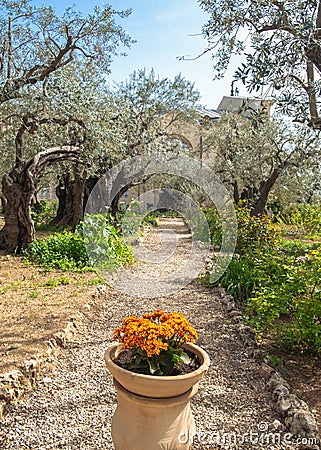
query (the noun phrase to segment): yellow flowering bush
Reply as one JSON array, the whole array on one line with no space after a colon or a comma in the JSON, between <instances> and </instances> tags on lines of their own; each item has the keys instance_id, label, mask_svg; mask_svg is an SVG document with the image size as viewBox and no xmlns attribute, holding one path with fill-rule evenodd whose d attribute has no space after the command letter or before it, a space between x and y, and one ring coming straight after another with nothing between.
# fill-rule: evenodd
<instances>
[{"instance_id":1,"label":"yellow flowering bush","mask_svg":"<svg viewBox=\"0 0 321 450\"><path fill-rule=\"evenodd\" d=\"M166 375L175 374L180 366L191 364L191 359L181 346L185 343L194 342L197 338L197 332L190 324L183 314L178 312L166 313L161 310L156 310L150 314L144 314L141 318L134 316L130 316L124 319L121 326L114 330L113 338L124 344L123 348L129 350L126 354L127 361L119 361L121 366L129 370L140 373L146 373L156 375ZM193 370L196 368L194 363Z\"/></svg>"}]
</instances>

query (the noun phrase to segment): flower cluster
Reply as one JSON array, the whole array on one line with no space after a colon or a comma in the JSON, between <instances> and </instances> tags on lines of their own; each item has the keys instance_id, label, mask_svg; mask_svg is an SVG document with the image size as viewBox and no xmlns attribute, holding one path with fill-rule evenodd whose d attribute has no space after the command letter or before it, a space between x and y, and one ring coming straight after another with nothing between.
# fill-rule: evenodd
<instances>
[{"instance_id":1,"label":"flower cluster","mask_svg":"<svg viewBox=\"0 0 321 450\"><path fill-rule=\"evenodd\" d=\"M168 314L160 310L156 310L151 314L144 314L142 318L131 316L124 319L121 326L117 328L114 332L113 338L123 343L124 348L134 348L139 349L146 353L147 357L152 357L159 354L163 350L179 349L184 342L194 342L197 338L197 332L189 323L183 314L178 312L174 312Z\"/></svg>"}]
</instances>

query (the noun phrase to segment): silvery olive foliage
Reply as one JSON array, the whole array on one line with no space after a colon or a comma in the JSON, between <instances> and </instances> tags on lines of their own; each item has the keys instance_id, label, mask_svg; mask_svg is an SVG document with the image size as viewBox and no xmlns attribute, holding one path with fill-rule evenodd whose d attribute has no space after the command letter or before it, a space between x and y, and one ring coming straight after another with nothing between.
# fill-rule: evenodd
<instances>
[{"instance_id":1,"label":"silvery olive foliage","mask_svg":"<svg viewBox=\"0 0 321 450\"><path fill-rule=\"evenodd\" d=\"M129 46L132 42L123 29L116 21L116 16L126 17L131 11L117 13L108 5L101 8L95 7L90 15L85 16L69 7L60 18L51 7L37 7L24 0L14 2L3 0L0 5L0 33L2 45L0 56L0 82L1 144L10 154L7 164L13 162L12 167L4 173L2 180L2 202L5 224L0 233L0 247L12 252L19 251L34 239L34 226L31 216L31 208L34 202L38 183L47 168L65 161L71 161L76 164L82 164L85 156L81 150L85 149L86 133L86 124L79 115L68 109L68 95L61 106L55 99L61 97L57 89L53 92L53 85L49 86L53 76L62 73L70 64L86 66L88 73L91 65L103 73L107 73L112 59L117 53L119 48ZM57 136L56 129L62 129L61 136ZM15 155L10 156L12 148Z\"/></svg>"},{"instance_id":2,"label":"silvery olive foliage","mask_svg":"<svg viewBox=\"0 0 321 450\"><path fill-rule=\"evenodd\" d=\"M105 164L101 165L106 170L101 175L108 171L111 167L130 157L141 155L151 155L155 153L163 153L174 151L178 152L182 150L179 142L173 138L179 125L195 118L200 95L193 84L180 75L175 76L173 80L166 78L161 78L152 71L148 73L144 69L133 72L127 80L115 87L113 91L114 108L116 112L107 125L112 136L109 143L111 150L105 154L105 161L110 163L109 166ZM141 176L141 167L137 172L137 177L122 183L122 187L114 198L110 208L114 217L117 213L119 199L129 188L155 177L151 173L147 176Z\"/></svg>"},{"instance_id":3,"label":"silvery olive foliage","mask_svg":"<svg viewBox=\"0 0 321 450\"><path fill-rule=\"evenodd\" d=\"M236 79L242 81L251 93L261 94L263 88L268 95L274 97L280 110L293 118L296 122L303 122L315 129L321 129L320 106L321 34L321 1L317 0L199 0L200 7L208 14L208 21L204 24L202 32L209 45L204 51L212 53L216 75L222 77L229 64L232 55L244 55L244 60L236 73Z\"/></svg>"},{"instance_id":4,"label":"silvery olive foliage","mask_svg":"<svg viewBox=\"0 0 321 450\"><path fill-rule=\"evenodd\" d=\"M57 176L67 174L77 191L77 202L72 194L76 220L72 219L73 226L81 216L84 195L79 191L84 190L88 177L94 182L113 165L127 156L157 149L168 134L168 120L159 119L176 106L169 119L172 123L189 114L199 95L194 89L193 84L178 75L173 81L156 77L154 73L146 74L143 70L133 74L128 81L113 89L108 88L107 78L112 58L133 42L116 22L117 15L124 19L131 11L117 13L109 6L93 9L92 13L86 17L69 8L60 19L50 7L35 8L27 2L1 2L0 8L0 34L4 43L0 56L0 153L4 156L2 169L2 198L5 226L0 232L0 247L12 251L18 251L34 239L34 227L30 213L36 193L44 176L48 182ZM74 215L69 206L68 214Z\"/></svg>"},{"instance_id":5,"label":"silvery olive foliage","mask_svg":"<svg viewBox=\"0 0 321 450\"><path fill-rule=\"evenodd\" d=\"M15 141L20 128L23 138L23 147L18 150L24 154L19 156L27 159L41 150L55 146L73 144L84 131L83 112L86 107L92 112L96 110L85 103L85 92L89 104L94 88L96 91L94 97L97 101L103 74L109 73L111 60L134 42L117 22L130 15L130 10L118 12L114 11L111 6L95 7L92 12L86 16L70 7L60 18L51 7L38 7L25 0L11 1L1 0L0 5L0 35L1 39L0 62L0 133L1 175L10 170L15 163L17 148Z\"/></svg>"},{"instance_id":6,"label":"silvery olive foliage","mask_svg":"<svg viewBox=\"0 0 321 450\"><path fill-rule=\"evenodd\" d=\"M199 94L192 83L178 75L172 80L158 77L152 70L149 74L144 70L139 70L130 75L129 79L111 88L95 69L91 68L89 78L87 69L72 64L51 79L46 88L51 90L49 107L54 108L60 117L77 117L83 125L73 124L68 125L69 133L73 133L82 143L82 159L87 168L87 175L102 176L113 166L127 157L143 154L173 150L170 139L173 132L173 124L188 120L195 116L195 110L199 100ZM63 132L59 129L57 139L64 139Z\"/></svg>"},{"instance_id":7,"label":"silvery olive foliage","mask_svg":"<svg viewBox=\"0 0 321 450\"><path fill-rule=\"evenodd\" d=\"M36 7L26 0L10 1L2 0L0 4L0 33L2 45L0 60L0 103L21 97L24 88L28 86L34 86L44 82L49 79L50 75L73 61L92 61L104 72L109 71L112 57L116 55L119 47L128 46L133 42L116 20L117 16L124 18L130 14L131 10L117 12L109 5L102 7L94 7L92 12L86 16L72 8L68 8L60 18L50 6Z\"/></svg>"},{"instance_id":8,"label":"silvery olive foliage","mask_svg":"<svg viewBox=\"0 0 321 450\"><path fill-rule=\"evenodd\" d=\"M316 199L320 199L320 193L316 182L320 177L314 178L320 169L320 150L314 131L305 126L294 126L290 123L280 119L266 118L254 127L251 120L236 114L226 114L204 141L204 157L207 164L214 169L217 174L228 187L236 203L242 199L250 201L253 216L264 212L268 200L271 193L279 194L282 200L288 197L287 192L291 191L292 197L292 202L305 200L312 196Z\"/></svg>"},{"instance_id":9,"label":"silvery olive foliage","mask_svg":"<svg viewBox=\"0 0 321 450\"><path fill-rule=\"evenodd\" d=\"M200 95L198 91L194 88L194 84L184 78L180 74L171 79L158 77L153 70L149 73L145 69L136 71L130 75L129 79L119 84L115 90L115 97L118 113L114 118L114 125L123 129L124 143L124 151L129 152L132 156L161 149L168 149L173 131L173 124L185 123L195 117Z\"/></svg>"}]
</instances>

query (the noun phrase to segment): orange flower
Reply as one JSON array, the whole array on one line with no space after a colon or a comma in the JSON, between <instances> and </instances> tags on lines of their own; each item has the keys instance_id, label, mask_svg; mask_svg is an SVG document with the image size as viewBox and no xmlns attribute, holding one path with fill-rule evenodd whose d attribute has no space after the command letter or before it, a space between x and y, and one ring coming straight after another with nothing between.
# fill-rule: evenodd
<instances>
[{"instance_id":1,"label":"orange flower","mask_svg":"<svg viewBox=\"0 0 321 450\"><path fill-rule=\"evenodd\" d=\"M151 314L144 314L142 318L134 316L130 316L124 319L121 326L116 329L113 334L113 338L118 340L123 343L124 348L135 348L146 352L147 357L160 354L161 350L168 350L169 347L178 349L185 342L194 342L197 338L197 333L182 313L175 312L167 314L161 310L156 310Z\"/></svg>"}]
</instances>

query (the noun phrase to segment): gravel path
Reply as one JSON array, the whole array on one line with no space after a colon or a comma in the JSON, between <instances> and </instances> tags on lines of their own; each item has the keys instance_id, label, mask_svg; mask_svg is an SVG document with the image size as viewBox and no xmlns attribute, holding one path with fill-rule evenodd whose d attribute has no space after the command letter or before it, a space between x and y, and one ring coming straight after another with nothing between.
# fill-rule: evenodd
<instances>
[{"instance_id":1,"label":"gravel path","mask_svg":"<svg viewBox=\"0 0 321 450\"><path fill-rule=\"evenodd\" d=\"M72 344L62 353L57 366L50 375L38 383L37 389L29 393L16 405L12 405L0 426L0 449L35 450L63 449L100 450L113 450L110 429L110 424L117 400L110 375L104 366L103 355L115 327L119 325L124 316L143 313L158 308L168 311L178 310L184 313L199 333L199 344L210 354L211 366L205 379L201 382L199 391L191 403L198 429L193 446L193 450L228 449L300 449L299 445L282 431L276 429L280 418L258 372L258 365L248 356L239 339L236 329L215 291L193 282L177 293L157 298L145 298L135 297L107 288L101 296L98 306L89 313L79 330L79 343ZM183 230L183 223L171 220L153 231L149 237L152 246L158 239L158 233L170 225L173 230ZM160 266L141 262L136 269L152 278L152 273L160 277ZM190 245L185 233L179 233L184 239L178 239L178 246ZM180 254L184 260L184 250L175 252L176 266L180 263Z\"/></svg>"}]
</instances>

